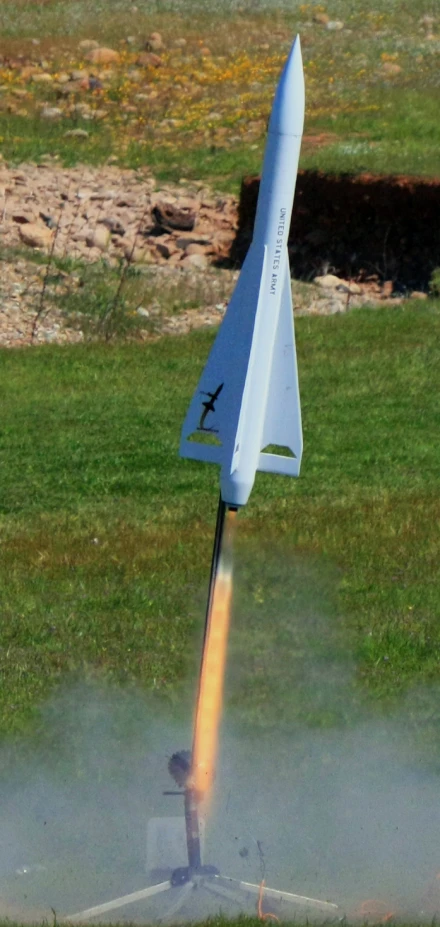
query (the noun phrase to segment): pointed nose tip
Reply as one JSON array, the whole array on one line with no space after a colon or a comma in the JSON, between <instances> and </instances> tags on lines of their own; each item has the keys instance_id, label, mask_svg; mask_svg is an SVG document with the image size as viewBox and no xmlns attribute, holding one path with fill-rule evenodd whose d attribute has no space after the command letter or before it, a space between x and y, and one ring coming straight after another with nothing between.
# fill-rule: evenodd
<instances>
[{"instance_id":1,"label":"pointed nose tip","mask_svg":"<svg viewBox=\"0 0 440 927\"><path fill-rule=\"evenodd\" d=\"M298 34L293 44L281 75L276 92L269 124L269 132L280 134L301 136L303 132L305 101L304 78L300 39Z\"/></svg>"}]
</instances>

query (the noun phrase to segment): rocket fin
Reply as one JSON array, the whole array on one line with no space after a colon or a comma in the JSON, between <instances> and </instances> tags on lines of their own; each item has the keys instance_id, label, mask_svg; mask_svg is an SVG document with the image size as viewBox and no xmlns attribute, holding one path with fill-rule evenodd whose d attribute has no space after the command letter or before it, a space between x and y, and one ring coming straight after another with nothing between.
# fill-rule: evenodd
<instances>
[{"instance_id":1,"label":"rocket fin","mask_svg":"<svg viewBox=\"0 0 440 927\"><path fill-rule=\"evenodd\" d=\"M278 323L275 339L269 388L258 468L261 471L271 472L294 476L299 476L303 444L302 435L301 414L298 379L289 262L286 260ZM262 451L270 445L288 448L294 456L290 457Z\"/></svg>"},{"instance_id":2,"label":"rocket fin","mask_svg":"<svg viewBox=\"0 0 440 927\"><path fill-rule=\"evenodd\" d=\"M227 460L237 462L237 435L254 333L255 320L261 296L266 268L267 247L255 249L251 244L233 294L189 408L181 433L180 456L220 464ZM218 440L217 446L202 442L211 435Z\"/></svg>"}]
</instances>

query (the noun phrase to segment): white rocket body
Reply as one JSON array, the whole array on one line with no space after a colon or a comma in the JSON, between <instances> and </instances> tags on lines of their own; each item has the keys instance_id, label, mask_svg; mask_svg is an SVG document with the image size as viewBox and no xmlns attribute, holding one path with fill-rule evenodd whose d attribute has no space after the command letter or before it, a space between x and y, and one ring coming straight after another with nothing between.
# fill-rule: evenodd
<instances>
[{"instance_id":1,"label":"white rocket body","mask_svg":"<svg viewBox=\"0 0 440 927\"><path fill-rule=\"evenodd\" d=\"M228 307L183 425L180 449L181 456L221 464L220 488L223 501L232 507L247 503L257 470L299 476L302 451L302 432L291 292L290 271L287 247L304 119L304 82L300 43L297 36L279 80L270 119L252 242ZM271 445L288 449L293 456L263 450Z\"/></svg>"}]
</instances>

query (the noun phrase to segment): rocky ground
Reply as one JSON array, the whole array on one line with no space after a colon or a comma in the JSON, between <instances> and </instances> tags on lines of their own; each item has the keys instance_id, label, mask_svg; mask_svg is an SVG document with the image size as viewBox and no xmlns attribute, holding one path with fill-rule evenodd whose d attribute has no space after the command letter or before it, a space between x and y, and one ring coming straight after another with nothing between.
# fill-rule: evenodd
<instances>
[{"instance_id":1,"label":"rocky ground","mask_svg":"<svg viewBox=\"0 0 440 927\"><path fill-rule=\"evenodd\" d=\"M138 265L154 283L155 301L134 308L140 317L148 320L148 327L138 329L138 336L146 338L156 337L163 332L182 333L194 327L219 324L238 273L226 265L236 233L238 203L235 197L215 194L200 183L163 186L157 190L154 178L146 172L123 170L110 166L102 168L80 167L65 170L49 159L44 165L27 164L18 168L0 167L0 245L2 257L0 288L0 345L11 346L45 342L67 342L83 340L85 336L80 326L70 328L57 305L57 296L68 287L76 287L78 274L72 262L86 263L103 262L110 268ZM333 314L366 304L374 306L399 302L382 286L343 280L326 273L309 284L293 283L294 306L297 314ZM160 291L168 288L171 280L183 292L197 288L198 307L168 313L166 305L161 305ZM47 263L35 262L39 255L64 261L56 274L47 275Z\"/></svg>"}]
</instances>

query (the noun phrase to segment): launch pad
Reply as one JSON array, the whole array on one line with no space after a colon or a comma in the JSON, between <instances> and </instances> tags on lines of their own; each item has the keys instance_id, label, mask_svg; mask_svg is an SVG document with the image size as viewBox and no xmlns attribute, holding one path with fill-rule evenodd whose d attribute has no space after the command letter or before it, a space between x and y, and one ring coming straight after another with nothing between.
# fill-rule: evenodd
<instances>
[{"instance_id":1,"label":"launch pad","mask_svg":"<svg viewBox=\"0 0 440 927\"><path fill-rule=\"evenodd\" d=\"M148 914L150 920L157 923L185 920L194 920L194 902L204 917L215 912L206 907L215 898L220 905L220 911L224 914L232 909L249 910L249 904L253 902L260 919L280 920L284 914L292 920L292 908L300 907L309 920L314 911L326 916L326 920L340 911L336 904L269 887L264 882L252 883L222 874L216 866L202 862L200 830L197 796L191 786L187 784L191 769L191 755L189 751L180 751L171 757L168 768L178 785L185 784L183 791L168 791L163 794L183 796L184 803L186 847L188 864L174 869L167 880L62 918L67 923L85 923L96 918L106 918L112 912L140 902L148 902L158 895L167 893L168 904L165 904L159 916ZM275 911L265 910L268 901Z\"/></svg>"}]
</instances>

